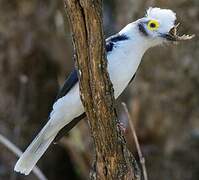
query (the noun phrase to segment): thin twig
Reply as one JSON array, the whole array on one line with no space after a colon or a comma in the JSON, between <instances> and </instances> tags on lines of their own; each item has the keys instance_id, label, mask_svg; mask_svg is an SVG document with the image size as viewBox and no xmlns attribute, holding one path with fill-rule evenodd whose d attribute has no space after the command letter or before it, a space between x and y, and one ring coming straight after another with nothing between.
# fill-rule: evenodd
<instances>
[{"instance_id":1,"label":"thin twig","mask_svg":"<svg viewBox=\"0 0 199 180\"><path fill-rule=\"evenodd\" d=\"M4 136L0 134L0 143L1 143L5 146L16 155L19 157L22 155L22 151L16 146L5 137ZM35 166L33 170L33 173L37 176L39 180L47 180L47 178L45 176L37 166Z\"/></svg>"},{"instance_id":2,"label":"thin twig","mask_svg":"<svg viewBox=\"0 0 199 180\"><path fill-rule=\"evenodd\" d=\"M123 102L122 104L126 114L127 114L130 127L130 128L132 132L136 147L138 154L142 169L143 173L143 176L144 180L148 180L148 178L145 162L145 158L143 156L139 143L136 133L135 128L133 123L132 118L128 110L127 105Z\"/></svg>"}]
</instances>

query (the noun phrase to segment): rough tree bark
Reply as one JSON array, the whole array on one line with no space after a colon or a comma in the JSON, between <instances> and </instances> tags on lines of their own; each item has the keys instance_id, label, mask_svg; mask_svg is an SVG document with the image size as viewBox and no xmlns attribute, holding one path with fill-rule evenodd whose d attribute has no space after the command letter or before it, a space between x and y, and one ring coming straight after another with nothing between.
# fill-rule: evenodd
<instances>
[{"instance_id":1,"label":"rough tree bark","mask_svg":"<svg viewBox=\"0 0 199 180\"><path fill-rule=\"evenodd\" d=\"M88 119L95 147L96 157L94 165L94 169L91 174L91 179L139 179L139 172L134 159L127 149L124 139L120 131L117 127L117 119L115 109L112 84L111 83L107 71L107 66L104 47L104 39L102 25L102 0L65 0L65 6L72 32L74 48L75 50L75 58L79 69L80 85L81 97Z\"/></svg>"}]
</instances>

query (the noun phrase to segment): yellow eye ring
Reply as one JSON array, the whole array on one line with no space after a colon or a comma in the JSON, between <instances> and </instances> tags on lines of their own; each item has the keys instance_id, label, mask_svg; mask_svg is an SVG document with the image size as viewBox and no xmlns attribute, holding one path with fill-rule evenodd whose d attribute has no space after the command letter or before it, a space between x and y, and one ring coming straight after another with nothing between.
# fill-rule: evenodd
<instances>
[{"instance_id":1,"label":"yellow eye ring","mask_svg":"<svg viewBox=\"0 0 199 180\"><path fill-rule=\"evenodd\" d=\"M147 27L149 30L154 31L158 29L159 27L159 22L155 20L150 20L147 25Z\"/></svg>"}]
</instances>

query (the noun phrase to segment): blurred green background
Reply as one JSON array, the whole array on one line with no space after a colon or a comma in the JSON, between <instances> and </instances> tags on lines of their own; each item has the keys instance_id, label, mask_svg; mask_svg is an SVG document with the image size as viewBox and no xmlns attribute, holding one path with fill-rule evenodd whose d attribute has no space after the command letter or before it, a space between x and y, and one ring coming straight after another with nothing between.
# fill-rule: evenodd
<instances>
[{"instance_id":1,"label":"blurred green background","mask_svg":"<svg viewBox=\"0 0 199 180\"><path fill-rule=\"evenodd\" d=\"M70 72L74 64L73 60L70 30L67 23L67 19L62 0L57 1L53 0L0 0L0 134L2 134L19 147L24 150L45 123L59 87ZM199 180L199 58L199 39L197 35L193 40L174 45L158 47L149 50L144 56L136 77L134 81L125 91L118 101L118 116L121 121L126 122L126 116L121 106L122 101L127 103L132 116L143 153L146 159L146 166L150 180ZM88 179L89 171L94 156L92 142L86 120L84 120L56 145L52 145L39 162L38 165L49 180L73 179L80 180ZM106 0L104 4L104 30L107 37L117 32L127 24L143 16L149 6L173 9L177 14L178 20L181 24L180 32L199 34L199 0ZM36 180L34 174L23 176L13 172L13 168L17 159L15 155L0 143L0 180ZM129 148L137 158L137 154L131 132L128 128L125 136Z\"/></svg>"}]
</instances>

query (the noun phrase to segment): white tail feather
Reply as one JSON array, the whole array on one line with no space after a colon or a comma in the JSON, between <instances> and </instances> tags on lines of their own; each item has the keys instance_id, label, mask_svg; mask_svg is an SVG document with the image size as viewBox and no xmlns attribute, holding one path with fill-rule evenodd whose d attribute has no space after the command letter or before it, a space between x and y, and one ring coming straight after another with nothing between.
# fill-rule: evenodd
<instances>
[{"instance_id":1,"label":"white tail feather","mask_svg":"<svg viewBox=\"0 0 199 180\"><path fill-rule=\"evenodd\" d=\"M23 174L28 175L34 167L37 162L41 157L54 139L56 137L57 133L53 134L54 135L48 136L48 135L50 131L49 128L53 128L47 124L36 137L19 159L16 164L14 170Z\"/></svg>"}]
</instances>

